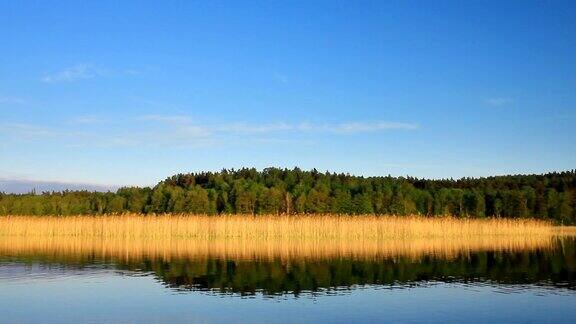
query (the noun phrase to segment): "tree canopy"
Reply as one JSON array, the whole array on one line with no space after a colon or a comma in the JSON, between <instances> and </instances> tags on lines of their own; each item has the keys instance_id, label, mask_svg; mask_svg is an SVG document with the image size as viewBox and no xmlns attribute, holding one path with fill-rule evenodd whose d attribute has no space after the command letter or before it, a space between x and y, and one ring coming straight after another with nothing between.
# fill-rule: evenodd
<instances>
[{"instance_id":1,"label":"tree canopy","mask_svg":"<svg viewBox=\"0 0 576 324\"><path fill-rule=\"evenodd\" d=\"M320 172L313 170L267 168L261 171L251 168L173 175L152 188L124 187L114 192L67 191L20 194L0 194L0 215L54 215L99 214L131 212L136 213L267 214L298 214L313 213L420 215L430 216L449 215L457 217L498 217L550 219L563 224L576 224L576 170L538 175L514 175L474 178L432 180L409 177L365 177L339 173Z\"/></svg>"}]
</instances>

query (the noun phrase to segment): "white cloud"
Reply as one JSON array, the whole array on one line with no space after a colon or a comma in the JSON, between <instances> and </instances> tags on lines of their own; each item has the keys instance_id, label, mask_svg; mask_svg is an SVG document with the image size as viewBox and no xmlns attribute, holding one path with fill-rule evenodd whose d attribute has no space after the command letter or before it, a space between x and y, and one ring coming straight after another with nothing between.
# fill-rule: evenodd
<instances>
[{"instance_id":1,"label":"white cloud","mask_svg":"<svg viewBox=\"0 0 576 324\"><path fill-rule=\"evenodd\" d=\"M289 80L287 76L281 73L275 72L272 76L275 81L281 83L285 84L289 82Z\"/></svg>"},{"instance_id":2,"label":"white cloud","mask_svg":"<svg viewBox=\"0 0 576 324\"><path fill-rule=\"evenodd\" d=\"M284 131L289 131L295 129L295 126L285 123L256 124L250 124L238 122L224 125L216 127L215 130L220 132L243 133L266 133Z\"/></svg>"},{"instance_id":3,"label":"white cloud","mask_svg":"<svg viewBox=\"0 0 576 324\"><path fill-rule=\"evenodd\" d=\"M130 99L131 100L139 104L143 104L149 106L163 108L161 107L172 106L164 102L162 102L155 100L153 100L146 98L138 96L131 96Z\"/></svg>"},{"instance_id":4,"label":"white cloud","mask_svg":"<svg viewBox=\"0 0 576 324\"><path fill-rule=\"evenodd\" d=\"M51 128L28 124L22 123L5 123L0 125L0 134L4 134L10 136L18 138L30 139L51 137L57 134L57 132Z\"/></svg>"},{"instance_id":5,"label":"white cloud","mask_svg":"<svg viewBox=\"0 0 576 324\"><path fill-rule=\"evenodd\" d=\"M494 97L496 98L489 98L484 101L489 105L496 107L499 107L504 106L510 104L514 102L514 100L510 98L498 97Z\"/></svg>"},{"instance_id":6,"label":"white cloud","mask_svg":"<svg viewBox=\"0 0 576 324\"><path fill-rule=\"evenodd\" d=\"M297 136L291 136L296 134L305 135L348 136L354 134L383 132L395 130L408 131L418 129L418 124L394 122L356 122L317 124L308 122L300 123L288 123L284 122L268 123L250 123L240 122L209 124L204 124L193 121L189 116L181 115L146 115L127 120L103 120L94 116L81 116L58 125L45 126L22 123L0 123L0 135L11 139L10 143L20 140L41 142L47 140L56 141L69 148L131 146L194 147L203 147L216 144L245 143L265 143L297 141L302 142L315 137ZM98 123L96 128L83 126L90 123Z\"/></svg>"},{"instance_id":7,"label":"white cloud","mask_svg":"<svg viewBox=\"0 0 576 324\"><path fill-rule=\"evenodd\" d=\"M181 135L185 136L194 137L207 137L211 135L211 132L207 129L203 127L199 126L191 125L187 125L176 129L176 132Z\"/></svg>"},{"instance_id":8,"label":"white cloud","mask_svg":"<svg viewBox=\"0 0 576 324\"><path fill-rule=\"evenodd\" d=\"M108 138L103 140L100 140L99 143L100 144L104 146L134 146L141 145L142 141L138 139L120 135L118 136L113 136L112 138Z\"/></svg>"},{"instance_id":9,"label":"white cloud","mask_svg":"<svg viewBox=\"0 0 576 324\"><path fill-rule=\"evenodd\" d=\"M4 96L0 96L0 104L18 105L22 105L26 103L25 100L24 100L20 98Z\"/></svg>"},{"instance_id":10,"label":"white cloud","mask_svg":"<svg viewBox=\"0 0 576 324\"><path fill-rule=\"evenodd\" d=\"M214 132L246 133L244 134L257 133L292 132L300 132L302 133L311 132L346 134L362 133L392 130L414 130L419 128L418 124L391 122L355 122L328 124L316 124L308 122L304 122L299 124L293 124L281 122L277 123L269 123L257 124L237 123L225 124L214 128Z\"/></svg>"},{"instance_id":11,"label":"white cloud","mask_svg":"<svg viewBox=\"0 0 576 324\"><path fill-rule=\"evenodd\" d=\"M192 119L183 115L146 115L138 118L139 120L150 121L174 125L175 129L195 127L198 133L206 134L219 133L256 134L286 132L299 132L303 133L310 132L345 134L365 133L392 130L415 130L420 127L416 124L412 123L390 122L379 121L373 122L352 122L328 124L316 124L308 122L299 123L288 123L284 122L268 123L253 123L237 122L212 125L202 125L192 122Z\"/></svg>"},{"instance_id":12,"label":"white cloud","mask_svg":"<svg viewBox=\"0 0 576 324\"><path fill-rule=\"evenodd\" d=\"M86 63L81 63L64 69L60 71L44 76L41 80L46 83L71 82L73 82L85 79L91 79L100 76L104 75L104 71L96 67L92 64Z\"/></svg>"},{"instance_id":13,"label":"white cloud","mask_svg":"<svg viewBox=\"0 0 576 324\"><path fill-rule=\"evenodd\" d=\"M182 124L191 122L191 118L189 116L183 115L145 115L137 118L137 119L145 121L161 122L166 123L178 123Z\"/></svg>"},{"instance_id":14,"label":"white cloud","mask_svg":"<svg viewBox=\"0 0 576 324\"><path fill-rule=\"evenodd\" d=\"M307 122L298 125L297 130L304 132L324 132L340 134L347 134L364 133L393 130L415 130L419 128L418 124L411 123L389 122L377 121L379 122L352 122L329 124L315 124Z\"/></svg>"},{"instance_id":15,"label":"white cloud","mask_svg":"<svg viewBox=\"0 0 576 324\"><path fill-rule=\"evenodd\" d=\"M4 123L0 125L0 136L6 136L14 140L40 141L50 139L59 139L80 140L90 136L90 134L85 132L73 129L68 129L64 127L51 127L25 123Z\"/></svg>"},{"instance_id":16,"label":"white cloud","mask_svg":"<svg viewBox=\"0 0 576 324\"><path fill-rule=\"evenodd\" d=\"M71 119L70 122L72 124L95 124L103 122L104 120L96 116L90 115L84 115L86 116L81 116Z\"/></svg>"},{"instance_id":17,"label":"white cloud","mask_svg":"<svg viewBox=\"0 0 576 324\"><path fill-rule=\"evenodd\" d=\"M124 72L122 73L129 75L137 75L141 74L141 71L140 70L132 69L126 69L122 71Z\"/></svg>"},{"instance_id":18,"label":"white cloud","mask_svg":"<svg viewBox=\"0 0 576 324\"><path fill-rule=\"evenodd\" d=\"M392 130L414 130L420 127L416 124L409 123L389 122L352 122L350 123L345 123L334 125L328 125L326 128L327 130L338 133L359 133L372 132Z\"/></svg>"}]
</instances>

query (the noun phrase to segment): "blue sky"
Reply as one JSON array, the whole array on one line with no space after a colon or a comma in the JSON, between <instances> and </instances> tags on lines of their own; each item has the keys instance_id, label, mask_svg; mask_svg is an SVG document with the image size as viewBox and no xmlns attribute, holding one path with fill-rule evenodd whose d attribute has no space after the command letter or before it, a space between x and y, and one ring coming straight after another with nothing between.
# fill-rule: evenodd
<instances>
[{"instance_id":1,"label":"blue sky","mask_svg":"<svg viewBox=\"0 0 576 324\"><path fill-rule=\"evenodd\" d=\"M83 1L1 1L0 12L0 178L120 185L149 185L175 173L247 166L261 168L272 166L349 172L362 175L408 175L432 178L478 176L514 173L538 173L576 168L576 2L570 1L189 1L175 2Z\"/></svg>"}]
</instances>

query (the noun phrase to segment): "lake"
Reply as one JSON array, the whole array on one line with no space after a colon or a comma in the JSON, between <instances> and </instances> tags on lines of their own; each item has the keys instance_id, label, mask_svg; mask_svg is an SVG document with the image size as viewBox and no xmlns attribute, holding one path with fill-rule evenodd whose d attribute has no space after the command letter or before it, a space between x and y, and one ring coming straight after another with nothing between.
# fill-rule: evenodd
<instances>
[{"instance_id":1,"label":"lake","mask_svg":"<svg viewBox=\"0 0 576 324\"><path fill-rule=\"evenodd\" d=\"M533 244L528 246L498 245L493 248L461 248L444 253L440 250L420 250L416 253L408 253L401 249L396 253L375 254L293 253L284 254L240 253L173 253L161 250L154 253L136 253L127 241L125 249L110 249L91 241L92 248L76 243L72 246L28 244L22 242L0 245L0 322L225 322L409 322L538 322L571 323L576 315L576 240L572 238L554 238L544 244Z\"/></svg>"}]
</instances>

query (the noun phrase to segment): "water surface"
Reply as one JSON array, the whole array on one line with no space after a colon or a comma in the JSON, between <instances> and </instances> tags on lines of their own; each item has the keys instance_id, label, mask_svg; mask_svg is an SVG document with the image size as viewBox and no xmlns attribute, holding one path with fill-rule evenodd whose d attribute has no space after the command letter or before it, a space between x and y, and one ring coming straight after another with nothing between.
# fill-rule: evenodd
<instances>
[{"instance_id":1,"label":"water surface","mask_svg":"<svg viewBox=\"0 0 576 324\"><path fill-rule=\"evenodd\" d=\"M113 250L109 246L92 242L92 250L82 244L26 243L0 244L0 322L156 322L178 321L215 322L233 321L254 322L349 322L353 321L424 322L571 322L576 314L576 240L568 238L555 239L536 244L508 244L488 246L450 247L448 251L409 248L403 243L396 254L383 246L380 255L371 246L368 253L297 253L288 246L276 253L224 253L219 248L213 253L199 253L202 249L190 249L191 253L173 253L148 247L137 254L129 241L123 251L117 241Z\"/></svg>"}]
</instances>

